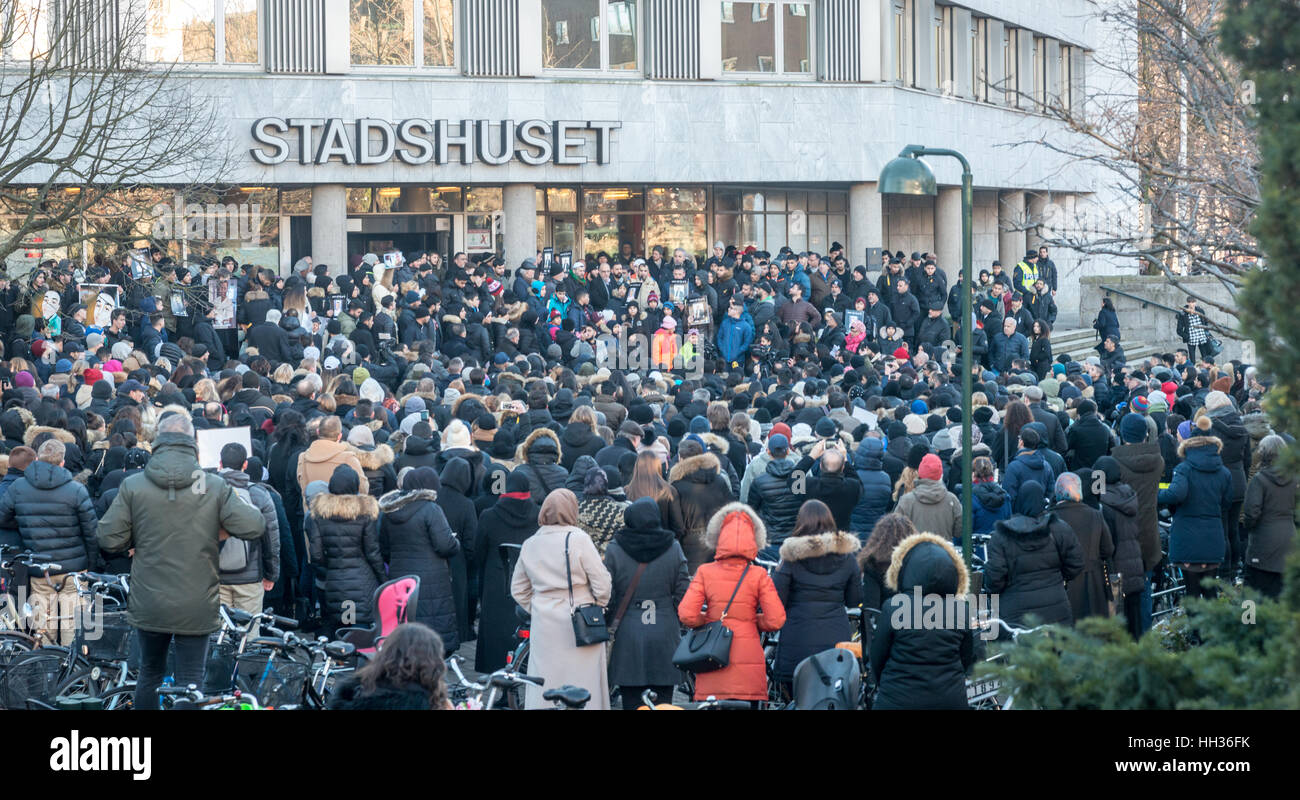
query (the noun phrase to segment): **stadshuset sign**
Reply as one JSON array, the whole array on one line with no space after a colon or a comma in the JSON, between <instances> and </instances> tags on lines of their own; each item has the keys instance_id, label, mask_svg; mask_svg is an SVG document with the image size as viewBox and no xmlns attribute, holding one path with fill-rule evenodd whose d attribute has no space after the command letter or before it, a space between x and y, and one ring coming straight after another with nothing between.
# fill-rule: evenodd
<instances>
[{"instance_id":1,"label":"stadshuset sign","mask_svg":"<svg viewBox=\"0 0 1300 800\"><path fill-rule=\"evenodd\" d=\"M522 121L406 119L398 123L368 118L348 122L337 118L287 118L267 117L253 122L251 156L262 165L278 165L289 159L291 141L297 144L299 164L323 165L333 161L351 165L375 165L396 159L410 165L482 162L491 165L503 165L515 160L530 165L580 165L588 163L609 164L611 152L611 133L622 125L615 121L526 120ZM587 133L594 133L594 153L589 152Z\"/></svg>"}]
</instances>

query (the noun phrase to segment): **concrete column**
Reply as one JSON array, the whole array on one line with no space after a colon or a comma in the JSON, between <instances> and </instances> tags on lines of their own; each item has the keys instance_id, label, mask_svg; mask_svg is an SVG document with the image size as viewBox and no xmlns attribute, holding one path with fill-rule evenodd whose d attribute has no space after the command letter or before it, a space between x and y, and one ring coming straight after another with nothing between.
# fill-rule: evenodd
<instances>
[{"instance_id":1,"label":"concrete column","mask_svg":"<svg viewBox=\"0 0 1300 800\"><path fill-rule=\"evenodd\" d=\"M949 287L953 286L960 276L962 252L962 225L961 188L940 186L934 207L934 252L937 258L939 268L946 273Z\"/></svg>"},{"instance_id":2,"label":"concrete column","mask_svg":"<svg viewBox=\"0 0 1300 800\"><path fill-rule=\"evenodd\" d=\"M1016 228L1022 225L1025 215L1025 194L1021 191L1001 191L999 195L998 219L999 223L999 259L1002 263L1004 271L1009 275L1013 272L1015 264L1024 256L1026 249L1026 233Z\"/></svg>"},{"instance_id":3,"label":"concrete column","mask_svg":"<svg viewBox=\"0 0 1300 800\"><path fill-rule=\"evenodd\" d=\"M347 267L346 233L347 227L346 202L347 198L345 186L338 184L315 185L312 189L312 248L311 253L314 264L328 265L331 275L343 274Z\"/></svg>"},{"instance_id":4,"label":"concrete column","mask_svg":"<svg viewBox=\"0 0 1300 800\"><path fill-rule=\"evenodd\" d=\"M505 259L508 268L513 270L526 258L534 257L537 251L536 244L537 236L535 186L531 184L506 184L503 191L503 215Z\"/></svg>"},{"instance_id":5,"label":"concrete column","mask_svg":"<svg viewBox=\"0 0 1300 800\"><path fill-rule=\"evenodd\" d=\"M1037 248L1045 237L1051 235L1047 228L1053 220L1049 220L1048 206L1052 199L1050 192L1043 191L1026 193L1026 222L1034 227L1026 235L1026 249Z\"/></svg>"},{"instance_id":6,"label":"concrete column","mask_svg":"<svg viewBox=\"0 0 1300 800\"><path fill-rule=\"evenodd\" d=\"M867 265L867 248L883 248L884 244L882 197L877 189L877 183L855 183L849 189L849 243L846 257L850 266Z\"/></svg>"}]
</instances>

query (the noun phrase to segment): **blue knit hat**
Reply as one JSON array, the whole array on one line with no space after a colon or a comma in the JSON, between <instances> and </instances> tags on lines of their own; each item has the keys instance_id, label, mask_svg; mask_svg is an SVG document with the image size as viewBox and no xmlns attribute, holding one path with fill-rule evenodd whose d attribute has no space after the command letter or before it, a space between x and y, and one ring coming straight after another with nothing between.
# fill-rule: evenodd
<instances>
[{"instance_id":1,"label":"blue knit hat","mask_svg":"<svg viewBox=\"0 0 1300 800\"><path fill-rule=\"evenodd\" d=\"M708 420L703 416L697 415L690 420L689 427L689 433L694 434L703 434L710 432L710 426Z\"/></svg>"},{"instance_id":2,"label":"blue knit hat","mask_svg":"<svg viewBox=\"0 0 1300 800\"><path fill-rule=\"evenodd\" d=\"M1148 428L1145 418L1140 414L1130 412L1123 417L1120 424L1120 436L1124 443L1143 443L1148 435Z\"/></svg>"},{"instance_id":3,"label":"blue knit hat","mask_svg":"<svg viewBox=\"0 0 1300 800\"><path fill-rule=\"evenodd\" d=\"M924 415L928 413L929 409L924 400L917 398L911 404L910 409L913 414Z\"/></svg>"}]
</instances>

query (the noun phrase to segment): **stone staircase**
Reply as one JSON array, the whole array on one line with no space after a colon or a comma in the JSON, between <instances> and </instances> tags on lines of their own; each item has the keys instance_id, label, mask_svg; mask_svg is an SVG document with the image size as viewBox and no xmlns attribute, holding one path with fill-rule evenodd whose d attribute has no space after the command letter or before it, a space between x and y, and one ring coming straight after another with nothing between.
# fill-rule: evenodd
<instances>
[{"instance_id":1,"label":"stone staircase","mask_svg":"<svg viewBox=\"0 0 1300 800\"><path fill-rule=\"evenodd\" d=\"M1091 355L1096 355L1095 347L1098 343L1096 332L1090 328L1053 329L1051 336L1052 349L1054 358L1062 354L1070 354L1075 361L1081 361ZM1126 361L1130 363L1164 352L1160 347L1143 342L1122 340L1121 345L1124 350Z\"/></svg>"}]
</instances>

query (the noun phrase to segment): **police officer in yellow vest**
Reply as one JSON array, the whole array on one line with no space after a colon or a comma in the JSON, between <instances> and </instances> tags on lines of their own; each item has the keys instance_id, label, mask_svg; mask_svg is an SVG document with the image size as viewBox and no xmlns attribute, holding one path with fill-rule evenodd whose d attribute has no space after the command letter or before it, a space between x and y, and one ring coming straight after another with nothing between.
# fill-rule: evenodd
<instances>
[{"instance_id":1,"label":"police officer in yellow vest","mask_svg":"<svg viewBox=\"0 0 1300 800\"><path fill-rule=\"evenodd\" d=\"M1016 291L1027 295L1035 292L1034 285L1040 275L1038 263L1038 251L1031 250L1026 253L1024 260L1016 264L1014 272L1014 282Z\"/></svg>"}]
</instances>

